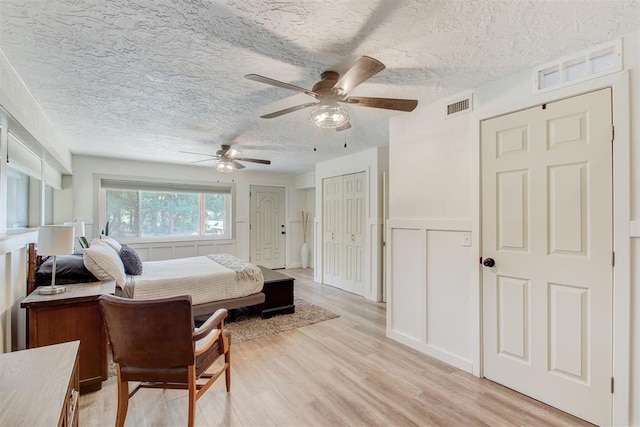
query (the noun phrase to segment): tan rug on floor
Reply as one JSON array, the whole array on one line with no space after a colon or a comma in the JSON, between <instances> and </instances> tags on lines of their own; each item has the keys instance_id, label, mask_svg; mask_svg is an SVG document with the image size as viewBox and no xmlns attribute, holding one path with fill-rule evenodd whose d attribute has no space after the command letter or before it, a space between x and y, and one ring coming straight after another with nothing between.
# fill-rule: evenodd
<instances>
[{"instance_id":1,"label":"tan rug on floor","mask_svg":"<svg viewBox=\"0 0 640 427\"><path fill-rule=\"evenodd\" d=\"M268 319L262 319L256 311L249 308L238 310L235 322L225 324L225 328L231 331L232 339L232 344L254 339L266 335L273 334L327 320L339 317L338 315L328 310L310 303L298 298L294 299L295 309L295 313L289 314L277 315Z\"/></svg>"},{"instance_id":2,"label":"tan rug on floor","mask_svg":"<svg viewBox=\"0 0 640 427\"><path fill-rule=\"evenodd\" d=\"M262 319L257 311L250 308L238 309L235 322L225 324L225 328L231 331L232 337L231 344L238 343L271 334L273 334L327 320L340 317L331 311L310 303L296 297L294 301L295 307L295 313L291 314L277 315L268 319ZM109 349L109 376L115 376L115 366L112 360L111 352ZM195 319L202 319L201 315Z\"/></svg>"}]
</instances>

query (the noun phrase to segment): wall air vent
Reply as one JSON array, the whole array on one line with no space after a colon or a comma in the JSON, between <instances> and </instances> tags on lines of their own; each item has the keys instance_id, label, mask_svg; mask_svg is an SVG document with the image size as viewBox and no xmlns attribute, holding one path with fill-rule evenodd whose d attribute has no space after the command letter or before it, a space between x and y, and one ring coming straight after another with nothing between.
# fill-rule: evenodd
<instances>
[{"instance_id":1,"label":"wall air vent","mask_svg":"<svg viewBox=\"0 0 640 427\"><path fill-rule=\"evenodd\" d=\"M453 102L448 103L446 106L446 116L447 118L470 112L472 109L472 98L471 93L461 98L459 98Z\"/></svg>"},{"instance_id":2,"label":"wall air vent","mask_svg":"<svg viewBox=\"0 0 640 427\"><path fill-rule=\"evenodd\" d=\"M622 70L622 39L605 43L549 63L534 69L535 92L540 93L564 87Z\"/></svg>"}]
</instances>

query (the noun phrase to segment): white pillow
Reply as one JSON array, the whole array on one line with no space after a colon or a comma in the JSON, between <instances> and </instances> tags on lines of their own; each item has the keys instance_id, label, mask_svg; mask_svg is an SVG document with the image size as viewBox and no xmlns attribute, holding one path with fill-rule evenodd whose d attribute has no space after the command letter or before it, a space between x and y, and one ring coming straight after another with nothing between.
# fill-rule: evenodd
<instances>
[{"instance_id":1,"label":"white pillow","mask_svg":"<svg viewBox=\"0 0 640 427\"><path fill-rule=\"evenodd\" d=\"M124 271L124 266L117 252L112 247L105 243L94 241L84 252L83 259L85 267L97 278L102 281L109 280L115 280L117 285L123 288L126 281L126 275Z\"/></svg>"},{"instance_id":2,"label":"white pillow","mask_svg":"<svg viewBox=\"0 0 640 427\"><path fill-rule=\"evenodd\" d=\"M122 246L119 242L109 236L101 235L99 240L107 244L114 249L118 254L122 247Z\"/></svg>"}]
</instances>

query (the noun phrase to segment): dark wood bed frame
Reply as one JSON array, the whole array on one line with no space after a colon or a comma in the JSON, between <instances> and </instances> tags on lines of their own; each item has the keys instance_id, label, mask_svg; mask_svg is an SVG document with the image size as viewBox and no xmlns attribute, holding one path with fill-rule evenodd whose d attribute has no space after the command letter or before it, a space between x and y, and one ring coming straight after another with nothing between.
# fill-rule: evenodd
<instances>
[{"instance_id":1,"label":"dark wood bed frame","mask_svg":"<svg viewBox=\"0 0 640 427\"><path fill-rule=\"evenodd\" d=\"M226 308L231 311L232 317L235 309L244 307L257 305L261 313L262 318L267 318L277 314L295 313L295 308L293 297L293 288L294 278L275 271L259 266L263 272L264 278L264 284L263 291L258 293L243 297L196 305L193 306L193 310L194 316L202 315L212 313L219 308ZM43 263L43 258L37 255L36 247L36 243L30 243L28 247L27 295L32 293L36 287L36 270Z\"/></svg>"}]
</instances>

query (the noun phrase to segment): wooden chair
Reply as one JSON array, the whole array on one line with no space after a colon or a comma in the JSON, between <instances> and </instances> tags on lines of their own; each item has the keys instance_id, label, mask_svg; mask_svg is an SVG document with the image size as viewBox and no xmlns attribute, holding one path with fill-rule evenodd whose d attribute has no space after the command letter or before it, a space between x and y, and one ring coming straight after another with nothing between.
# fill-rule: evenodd
<instances>
[{"instance_id":1,"label":"wooden chair","mask_svg":"<svg viewBox=\"0 0 640 427\"><path fill-rule=\"evenodd\" d=\"M221 374L225 372L227 393L230 389L230 339L223 326L227 313L227 309L219 309L201 326L195 330L192 312L191 296L184 296L149 300L135 300L106 295L99 297L99 305L102 312L113 354L118 380L118 402L116 426L124 426L129 400L141 387L156 388L171 388L188 389L188 423L190 427L194 425L196 402ZM221 355L224 355L224 365L213 374L206 372ZM129 393L128 381L141 382ZM202 378L208 380L204 383L196 381Z\"/></svg>"}]
</instances>

